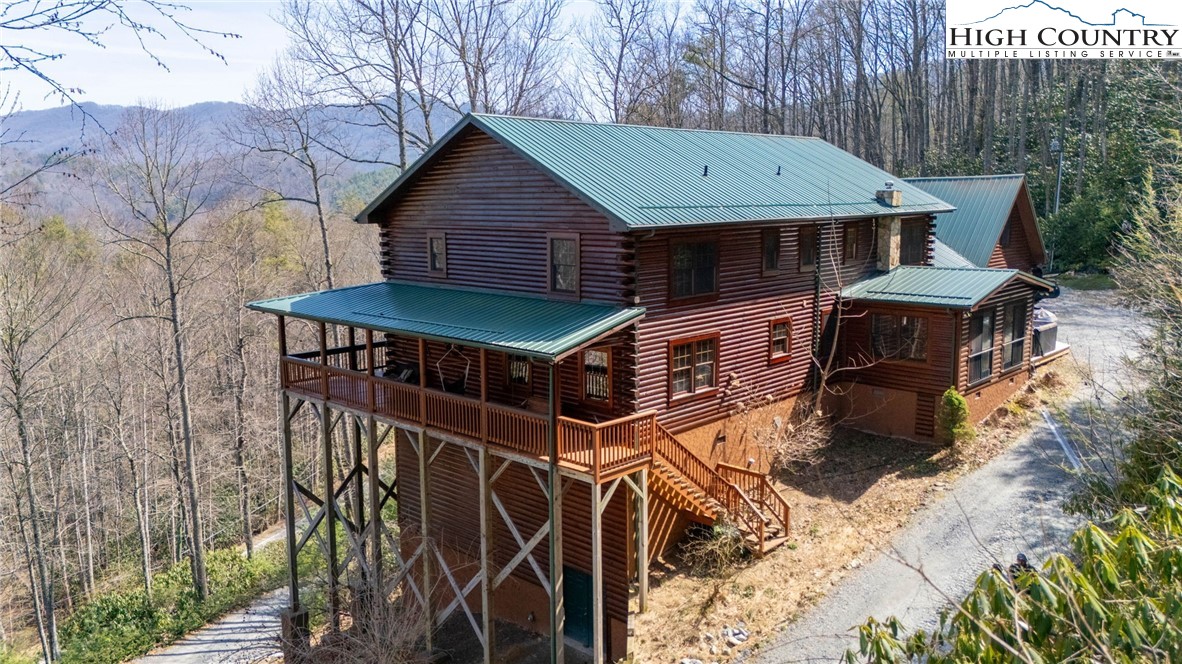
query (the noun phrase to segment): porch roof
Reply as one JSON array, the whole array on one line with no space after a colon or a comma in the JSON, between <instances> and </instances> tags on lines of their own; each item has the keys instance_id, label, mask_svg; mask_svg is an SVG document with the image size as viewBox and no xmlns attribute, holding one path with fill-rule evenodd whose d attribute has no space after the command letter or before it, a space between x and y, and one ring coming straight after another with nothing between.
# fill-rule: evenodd
<instances>
[{"instance_id":1,"label":"porch roof","mask_svg":"<svg viewBox=\"0 0 1182 664\"><path fill-rule=\"evenodd\" d=\"M972 309L1013 279L1018 279L1038 288L1050 291L1054 288L1053 284L1015 269L998 269L967 267L901 266L887 273L861 281L843 289L840 295L846 299L886 303L966 309Z\"/></svg>"},{"instance_id":2,"label":"porch roof","mask_svg":"<svg viewBox=\"0 0 1182 664\"><path fill-rule=\"evenodd\" d=\"M615 306L593 303L556 301L527 296L396 282L381 282L252 302L246 306L252 310L314 321L346 325L523 355L551 362L585 345L626 326L644 314L644 308Z\"/></svg>"}]
</instances>

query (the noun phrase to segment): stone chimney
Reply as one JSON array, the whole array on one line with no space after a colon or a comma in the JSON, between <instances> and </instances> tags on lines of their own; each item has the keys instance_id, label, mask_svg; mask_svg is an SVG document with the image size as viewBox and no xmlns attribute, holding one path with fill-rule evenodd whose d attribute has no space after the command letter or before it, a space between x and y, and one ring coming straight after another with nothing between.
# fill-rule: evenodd
<instances>
[{"instance_id":1,"label":"stone chimney","mask_svg":"<svg viewBox=\"0 0 1182 664\"><path fill-rule=\"evenodd\" d=\"M877 225L877 269L881 271L889 271L899 266L901 250L901 219L897 216L879 218ZM884 183L884 188L875 192L875 197L880 203L889 207L898 207L902 205L902 192L894 187L894 182L889 180Z\"/></svg>"},{"instance_id":2,"label":"stone chimney","mask_svg":"<svg viewBox=\"0 0 1182 664\"><path fill-rule=\"evenodd\" d=\"M899 266L901 249L901 219L897 216L879 218L877 222L877 269L881 271L889 271Z\"/></svg>"},{"instance_id":3,"label":"stone chimney","mask_svg":"<svg viewBox=\"0 0 1182 664\"><path fill-rule=\"evenodd\" d=\"M894 187L893 181L886 181L883 189L876 191L876 199L881 203L890 207L900 207L902 204L902 192Z\"/></svg>"}]
</instances>

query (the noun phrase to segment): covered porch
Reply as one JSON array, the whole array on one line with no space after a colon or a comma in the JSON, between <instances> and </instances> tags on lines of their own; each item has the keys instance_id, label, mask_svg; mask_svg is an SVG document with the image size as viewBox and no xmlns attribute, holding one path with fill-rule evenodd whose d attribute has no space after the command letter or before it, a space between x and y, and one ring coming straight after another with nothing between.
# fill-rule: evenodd
<instances>
[{"instance_id":1,"label":"covered porch","mask_svg":"<svg viewBox=\"0 0 1182 664\"><path fill-rule=\"evenodd\" d=\"M599 483L630 472L651 459L656 420L654 412L634 413L635 397L628 392L631 355L627 350L633 324L643 313L643 309L410 284L385 282L251 303L250 308L279 316L280 388L296 396L398 425L482 445L538 463L548 463L552 453L564 471ZM291 317L310 322L312 332L289 349Z\"/></svg>"}]
</instances>

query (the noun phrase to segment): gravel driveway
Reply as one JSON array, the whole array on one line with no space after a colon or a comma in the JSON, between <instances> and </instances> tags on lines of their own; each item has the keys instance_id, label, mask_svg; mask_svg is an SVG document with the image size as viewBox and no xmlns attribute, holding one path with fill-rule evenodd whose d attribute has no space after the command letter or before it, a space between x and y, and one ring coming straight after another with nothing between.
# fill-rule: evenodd
<instances>
[{"instance_id":1,"label":"gravel driveway","mask_svg":"<svg viewBox=\"0 0 1182 664\"><path fill-rule=\"evenodd\" d=\"M1041 423L1002 456L956 482L939 501L929 506L874 559L844 579L821 601L760 651L759 662L838 662L847 647L856 646L856 637L848 630L872 615L880 619L895 615L909 628L935 628L939 608L966 595L978 575L996 562L1008 565L1018 552L1025 552L1036 565L1062 546L1079 521L1062 513L1060 506L1072 489L1066 454L1049 425ZM1113 291L1064 291L1061 296L1042 305L1059 316L1059 340L1071 345L1075 359L1089 365L1098 384L1107 389L1118 389L1123 358L1132 352L1130 338L1140 323L1134 314L1118 306ZM1091 393L1081 393L1077 398L1089 398Z\"/></svg>"}]
</instances>

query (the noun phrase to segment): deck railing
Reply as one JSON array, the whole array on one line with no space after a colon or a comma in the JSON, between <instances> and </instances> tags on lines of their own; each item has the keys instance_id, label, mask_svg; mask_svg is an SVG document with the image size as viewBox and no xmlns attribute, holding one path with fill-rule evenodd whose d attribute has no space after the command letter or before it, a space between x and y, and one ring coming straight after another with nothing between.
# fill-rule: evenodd
<instances>
[{"instance_id":1,"label":"deck railing","mask_svg":"<svg viewBox=\"0 0 1182 664\"><path fill-rule=\"evenodd\" d=\"M338 366L349 361L331 361L326 365L320 363L317 352L281 357L281 380L284 388L355 410L372 413L437 429L540 458L548 456L548 419L546 415L407 383ZM585 469L598 482L626 472L651 458L654 437L659 429L653 410L600 423L591 423L567 417L558 417L557 443L560 461ZM366 349L361 346L330 351L328 357L344 358L349 352Z\"/></svg>"}]
</instances>

